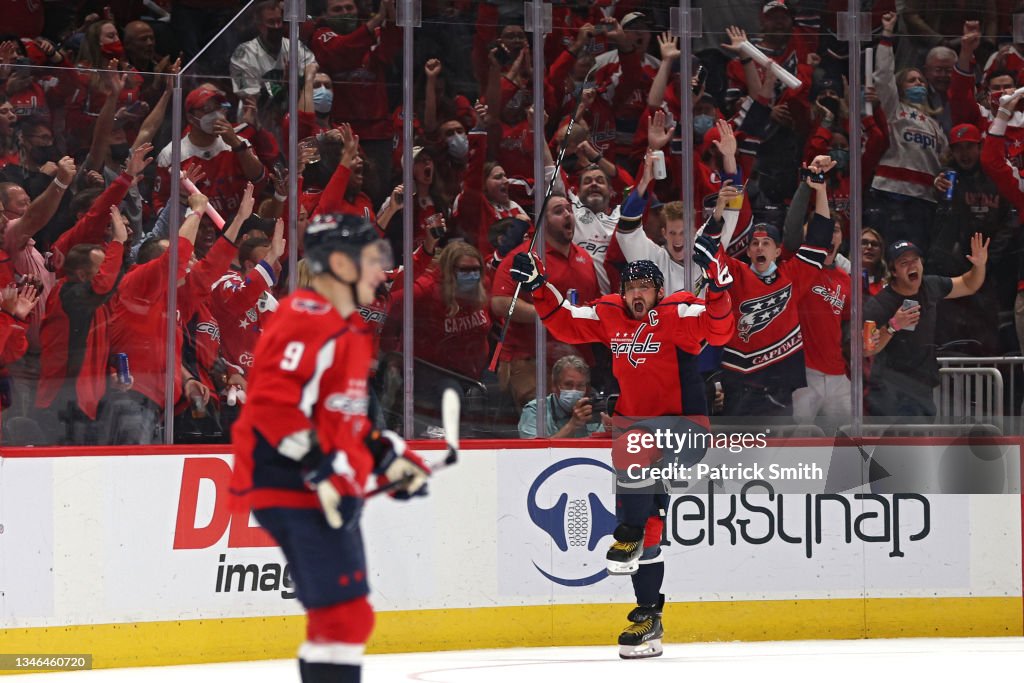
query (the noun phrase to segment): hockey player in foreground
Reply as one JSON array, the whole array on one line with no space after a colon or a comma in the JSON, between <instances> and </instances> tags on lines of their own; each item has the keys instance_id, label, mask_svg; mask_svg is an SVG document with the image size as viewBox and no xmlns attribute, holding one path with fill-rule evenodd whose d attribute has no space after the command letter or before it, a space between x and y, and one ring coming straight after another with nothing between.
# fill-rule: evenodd
<instances>
[{"instance_id":1,"label":"hockey player in foreground","mask_svg":"<svg viewBox=\"0 0 1024 683\"><path fill-rule=\"evenodd\" d=\"M379 240L375 229L361 216L321 215L312 221L305 234L305 256L313 274L311 289L302 289L284 300L256 347L246 404L233 429L235 461L232 484L236 504L253 508L258 523L278 541L289 563L299 599L308 613L307 636L298 653L303 683L358 683L364 645L372 630L374 618L367 596L369 591L359 518L367 478L375 473L382 484L400 482L391 493L398 499L425 493L430 470L394 433L373 431L367 415L367 380L373 355L373 332L358 313L357 305L370 305L391 261L387 244Z\"/></svg>"},{"instance_id":2,"label":"hockey player in foreground","mask_svg":"<svg viewBox=\"0 0 1024 683\"><path fill-rule=\"evenodd\" d=\"M609 345L613 356L613 371L622 389L615 415L637 422L630 427L635 432L667 427L679 432L707 432L708 424L704 384L697 368L697 357L705 342L721 346L731 338L735 329L728 290L732 281L717 237L698 236L694 259L708 277L708 295L705 301L683 290L665 297L663 274L653 262L644 260L629 263L622 274L620 293L607 295L589 305L573 306L546 279L533 254L516 255L511 275L533 293L534 306L546 327L560 340L572 344L595 342ZM630 464L661 467L671 462L660 453L630 456L624 446L626 434L613 445L613 462L618 473L615 541L607 553L610 574L631 574L637 605L627 616L631 624L619 635L620 657L629 659L661 655L664 563L659 550L669 495L653 479L628 475ZM688 466L703 458L707 447L680 452L677 462ZM715 208L720 221L724 201Z\"/></svg>"}]
</instances>

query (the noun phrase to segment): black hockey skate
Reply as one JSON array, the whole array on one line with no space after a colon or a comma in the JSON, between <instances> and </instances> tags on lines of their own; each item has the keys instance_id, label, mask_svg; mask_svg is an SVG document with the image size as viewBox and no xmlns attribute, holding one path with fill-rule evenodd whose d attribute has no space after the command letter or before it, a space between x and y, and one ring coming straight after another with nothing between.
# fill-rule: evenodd
<instances>
[{"instance_id":1,"label":"black hockey skate","mask_svg":"<svg viewBox=\"0 0 1024 683\"><path fill-rule=\"evenodd\" d=\"M663 597L658 605L639 605L630 612L628 618L632 623L620 635L618 641L620 646L619 657L625 659L632 659L656 657L663 653L662 640L664 633L662 618Z\"/></svg>"},{"instance_id":2,"label":"black hockey skate","mask_svg":"<svg viewBox=\"0 0 1024 683\"><path fill-rule=\"evenodd\" d=\"M638 571L640 557L643 551L643 528L631 527L621 523L615 530L614 535L615 541L609 549L606 556L608 567L607 571L611 575L632 575Z\"/></svg>"}]
</instances>

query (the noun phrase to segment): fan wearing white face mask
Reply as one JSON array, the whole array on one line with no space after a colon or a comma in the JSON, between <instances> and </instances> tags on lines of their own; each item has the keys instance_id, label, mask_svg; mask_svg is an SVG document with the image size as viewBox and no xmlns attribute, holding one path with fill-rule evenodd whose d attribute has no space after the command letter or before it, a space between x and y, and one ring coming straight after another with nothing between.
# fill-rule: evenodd
<instances>
[{"instance_id":1,"label":"fan wearing white face mask","mask_svg":"<svg viewBox=\"0 0 1024 683\"><path fill-rule=\"evenodd\" d=\"M266 169L255 153L249 139L255 132L246 124L236 126L229 121L225 113L227 100L225 94L210 84L203 84L191 91L185 98L187 134L181 141L181 170L187 170L195 165L201 167L205 177L196 183L198 189L209 198L211 204L223 215L236 213L248 182L257 183L264 179ZM170 190L171 142L163 148L157 158L157 181L154 194L154 203L157 209L164 207Z\"/></svg>"},{"instance_id":2,"label":"fan wearing white face mask","mask_svg":"<svg viewBox=\"0 0 1024 683\"><path fill-rule=\"evenodd\" d=\"M573 355L567 355L557 360L552 370L551 385L553 391L544 399L546 403L545 412L549 438L565 438L584 437L603 428L599 416L595 415L592 400L588 395L590 387L590 369L581 357ZM537 398L527 403L523 408L518 427L520 438L537 438Z\"/></svg>"}]
</instances>

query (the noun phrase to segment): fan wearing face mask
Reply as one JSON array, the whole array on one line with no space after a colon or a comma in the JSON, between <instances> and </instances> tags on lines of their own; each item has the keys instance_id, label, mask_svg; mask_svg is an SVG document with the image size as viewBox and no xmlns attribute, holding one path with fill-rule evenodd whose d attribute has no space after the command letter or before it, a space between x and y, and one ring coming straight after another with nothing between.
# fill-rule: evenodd
<instances>
[{"instance_id":1,"label":"fan wearing face mask","mask_svg":"<svg viewBox=\"0 0 1024 683\"><path fill-rule=\"evenodd\" d=\"M290 43L285 36L286 28L283 21L283 7L277 0L263 0L254 4L252 11L257 36L238 45L230 59L230 74L235 95L258 96L262 88L272 95L283 90L286 84L279 78L268 78L268 73L287 74ZM300 72L315 61L312 52L300 43L299 54Z\"/></svg>"},{"instance_id":2,"label":"fan wearing face mask","mask_svg":"<svg viewBox=\"0 0 1024 683\"><path fill-rule=\"evenodd\" d=\"M1019 56L1015 59L1008 52L998 69L986 69L982 83L976 93L974 65L975 52L981 43L981 31L978 21L966 21L958 58L951 77L949 91L949 105L953 125L970 124L984 131L995 119L999 111L1001 98L1013 94L1019 84L1019 72L1013 65L1019 62ZM1013 107L1004 135L1006 159L1016 168L1024 167L1024 114L1019 107Z\"/></svg>"},{"instance_id":3,"label":"fan wearing face mask","mask_svg":"<svg viewBox=\"0 0 1024 683\"><path fill-rule=\"evenodd\" d=\"M484 272L482 257L475 247L461 241L453 241L440 251L434 266L421 273L415 280L413 293L415 310L415 323L413 332L415 357L473 380L480 380L488 360L489 338L492 320L488 307L490 283Z\"/></svg>"},{"instance_id":4,"label":"fan wearing face mask","mask_svg":"<svg viewBox=\"0 0 1024 683\"><path fill-rule=\"evenodd\" d=\"M888 243L907 238L927 253L932 237L932 219L937 198L932 186L932 180L942 167L941 159L948 151L947 137L927 102L928 86L922 71L914 68L894 72L893 35L897 17L894 11L882 16L883 34L876 52L875 86L890 127L890 146L881 159L871 185L870 204L879 210L885 220L878 227Z\"/></svg>"},{"instance_id":5,"label":"fan wearing face mask","mask_svg":"<svg viewBox=\"0 0 1024 683\"><path fill-rule=\"evenodd\" d=\"M568 355L557 360L552 370L551 381L552 392L544 400L546 404L545 413L549 438L570 438L585 437L596 431L603 429L599 414L594 413L593 399L588 395L590 387L590 369L581 357ZM537 438L537 398L524 405L518 427L520 438Z\"/></svg>"},{"instance_id":6,"label":"fan wearing face mask","mask_svg":"<svg viewBox=\"0 0 1024 683\"><path fill-rule=\"evenodd\" d=\"M242 124L237 127L228 120L225 113L227 101L223 92L208 83L191 90L185 99L185 116L188 126L187 133L181 141L181 169L186 170L194 166L202 167L205 178L196 183L198 188L223 215L229 215L237 210L247 182L258 183L266 177L266 169L254 152L250 138L255 132L252 127ZM157 210L166 203L170 188L171 142L162 149L157 159L157 181L154 187L154 205Z\"/></svg>"},{"instance_id":7,"label":"fan wearing face mask","mask_svg":"<svg viewBox=\"0 0 1024 683\"><path fill-rule=\"evenodd\" d=\"M392 119L387 87L389 71L401 51L401 29L396 24L395 0L381 0L376 12L368 19L360 14L361 3L351 0L327 0L323 15L318 19L310 42L316 61L333 80L332 120L350 123L376 173L376 181L369 183L365 189L375 206L379 206L390 190L391 162L395 129Z\"/></svg>"},{"instance_id":8,"label":"fan wearing face mask","mask_svg":"<svg viewBox=\"0 0 1024 683\"><path fill-rule=\"evenodd\" d=\"M95 70L115 69L128 75L124 85L116 95L118 107L127 107L140 101L143 80L135 68L128 64L118 29L113 21L101 20L91 24L86 28L76 64L79 70L74 72L73 87L69 96L64 102L66 109L66 128L69 140L69 152L73 153L88 145L90 133L95 125L97 116L111 92L102 73Z\"/></svg>"}]
</instances>

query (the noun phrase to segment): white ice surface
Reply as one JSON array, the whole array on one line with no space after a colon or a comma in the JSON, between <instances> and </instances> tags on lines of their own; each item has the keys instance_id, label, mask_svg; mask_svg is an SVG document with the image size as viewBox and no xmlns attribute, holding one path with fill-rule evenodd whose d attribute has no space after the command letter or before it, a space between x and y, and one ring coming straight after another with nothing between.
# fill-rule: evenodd
<instances>
[{"instance_id":1,"label":"white ice surface","mask_svg":"<svg viewBox=\"0 0 1024 683\"><path fill-rule=\"evenodd\" d=\"M638 661L619 660L616 646L506 649L367 656L363 672L363 683L394 683L410 681L437 683L669 683L692 681L761 683L765 681L857 681L861 683L917 683L1019 680L1024 667L1024 638L979 638L975 639L919 639L691 644L667 644L662 657ZM53 673L42 675L3 677L2 681L34 681L38 683L126 683L130 681L161 683L290 683L299 681L295 659L240 663Z\"/></svg>"}]
</instances>

